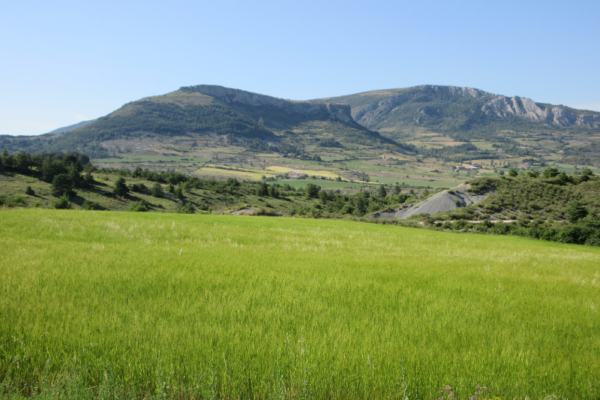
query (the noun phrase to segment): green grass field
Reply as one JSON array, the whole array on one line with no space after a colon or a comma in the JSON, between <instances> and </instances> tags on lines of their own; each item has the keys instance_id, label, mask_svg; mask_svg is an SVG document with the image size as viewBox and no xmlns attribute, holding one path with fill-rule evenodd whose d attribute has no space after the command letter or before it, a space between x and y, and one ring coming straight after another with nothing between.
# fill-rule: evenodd
<instances>
[{"instance_id":1,"label":"green grass field","mask_svg":"<svg viewBox=\"0 0 600 400\"><path fill-rule=\"evenodd\" d=\"M0 211L0 395L9 398L42 392L43 398L350 399L438 399L440 388L450 384L463 400L473 395L476 385L487 386L492 395L505 399L543 399L551 395L571 399L595 399L600 398L600 249L508 237L465 235L353 222L305 219L14 209Z\"/></svg>"}]
</instances>

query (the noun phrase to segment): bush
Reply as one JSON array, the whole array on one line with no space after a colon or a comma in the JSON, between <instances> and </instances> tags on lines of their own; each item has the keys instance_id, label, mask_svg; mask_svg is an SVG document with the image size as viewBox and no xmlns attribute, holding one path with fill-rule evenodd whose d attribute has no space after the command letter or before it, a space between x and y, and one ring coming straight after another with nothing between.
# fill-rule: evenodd
<instances>
[{"instance_id":1,"label":"bush","mask_svg":"<svg viewBox=\"0 0 600 400\"><path fill-rule=\"evenodd\" d=\"M148 211L148 207L146 202L142 200L143 201L133 202L132 202L129 209L130 211L139 212L144 212Z\"/></svg>"},{"instance_id":2,"label":"bush","mask_svg":"<svg viewBox=\"0 0 600 400\"><path fill-rule=\"evenodd\" d=\"M53 208L58 209L71 209L72 207L71 203L69 200L69 196L65 193L60 197L56 200L52 201L53 202L51 204Z\"/></svg>"},{"instance_id":3,"label":"bush","mask_svg":"<svg viewBox=\"0 0 600 400\"><path fill-rule=\"evenodd\" d=\"M572 223L577 221L587 216L588 212L586 208L578 201L573 201L567 208L565 212L567 220Z\"/></svg>"},{"instance_id":4,"label":"bush","mask_svg":"<svg viewBox=\"0 0 600 400\"><path fill-rule=\"evenodd\" d=\"M178 213L190 214L194 214L196 210L193 204L188 202L184 205L183 205L178 209Z\"/></svg>"},{"instance_id":5,"label":"bush","mask_svg":"<svg viewBox=\"0 0 600 400\"><path fill-rule=\"evenodd\" d=\"M162 188L162 186L157 182L156 181L150 191L152 196L158 198L162 198L164 195Z\"/></svg>"},{"instance_id":6,"label":"bush","mask_svg":"<svg viewBox=\"0 0 600 400\"><path fill-rule=\"evenodd\" d=\"M15 196L4 200L4 205L5 204L10 207L25 207L29 204L28 203L26 198L22 196ZM0 203L0 205L3 204L3 203Z\"/></svg>"},{"instance_id":7,"label":"bush","mask_svg":"<svg viewBox=\"0 0 600 400\"><path fill-rule=\"evenodd\" d=\"M101 208L100 204L96 202L88 201L90 200L85 200L82 206L83 209L86 210L100 210Z\"/></svg>"},{"instance_id":8,"label":"bush","mask_svg":"<svg viewBox=\"0 0 600 400\"><path fill-rule=\"evenodd\" d=\"M144 183L140 183L138 184L134 184L131 186L131 190L134 192L145 194L147 192L147 188Z\"/></svg>"},{"instance_id":9,"label":"bush","mask_svg":"<svg viewBox=\"0 0 600 400\"><path fill-rule=\"evenodd\" d=\"M32 186L27 186L25 193L28 195L32 196L35 195L35 191L30 187Z\"/></svg>"}]
</instances>

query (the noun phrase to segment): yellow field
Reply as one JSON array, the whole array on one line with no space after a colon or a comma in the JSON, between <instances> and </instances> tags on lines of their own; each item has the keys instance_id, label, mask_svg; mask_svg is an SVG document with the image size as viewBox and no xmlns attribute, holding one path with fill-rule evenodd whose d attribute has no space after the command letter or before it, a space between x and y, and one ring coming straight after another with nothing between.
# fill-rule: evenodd
<instances>
[{"instance_id":1,"label":"yellow field","mask_svg":"<svg viewBox=\"0 0 600 400\"><path fill-rule=\"evenodd\" d=\"M212 175L235 176L244 177L255 180L261 180L262 176L272 177L276 175L266 171L262 172L240 171L219 169L219 168L204 167L198 170L193 174L198 175Z\"/></svg>"},{"instance_id":2,"label":"yellow field","mask_svg":"<svg viewBox=\"0 0 600 400\"><path fill-rule=\"evenodd\" d=\"M310 176L315 175L315 176L331 178L335 179L336 178L341 176L331 171L316 170L296 169L286 167L278 166L270 166L265 169L280 173L287 173L293 171L301 172L306 174Z\"/></svg>"}]
</instances>

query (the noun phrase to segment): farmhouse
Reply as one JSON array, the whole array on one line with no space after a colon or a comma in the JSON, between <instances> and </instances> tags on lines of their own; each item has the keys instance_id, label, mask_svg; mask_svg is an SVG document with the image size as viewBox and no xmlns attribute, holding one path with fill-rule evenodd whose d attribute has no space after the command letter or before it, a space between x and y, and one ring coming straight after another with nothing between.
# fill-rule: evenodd
<instances>
[{"instance_id":1,"label":"farmhouse","mask_svg":"<svg viewBox=\"0 0 600 400\"><path fill-rule=\"evenodd\" d=\"M308 177L308 175L297 171L291 171L287 174L288 178L295 179L303 179Z\"/></svg>"}]
</instances>

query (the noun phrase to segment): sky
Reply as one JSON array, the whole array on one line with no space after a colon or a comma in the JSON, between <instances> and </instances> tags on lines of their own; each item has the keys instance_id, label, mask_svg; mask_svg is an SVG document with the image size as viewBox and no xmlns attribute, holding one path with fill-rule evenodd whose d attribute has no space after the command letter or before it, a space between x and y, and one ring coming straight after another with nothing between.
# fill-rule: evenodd
<instances>
[{"instance_id":1,"label":"sky","mask_svg":"<svg viewBox=\"0 0 600 400\"><path fill-rule=\"evenodd\" d=\"M178 1L33 1L0 1L0 135L34 135L110 113L128 102L198 84L215 84L288 99L304 100L350 94L379 89L401 88L425 84L468 86L503 95L528 97L538 101L600 111L600 1L506 0L501 2L448 0L294 1Z\"/></svg>"}]
</instances>

